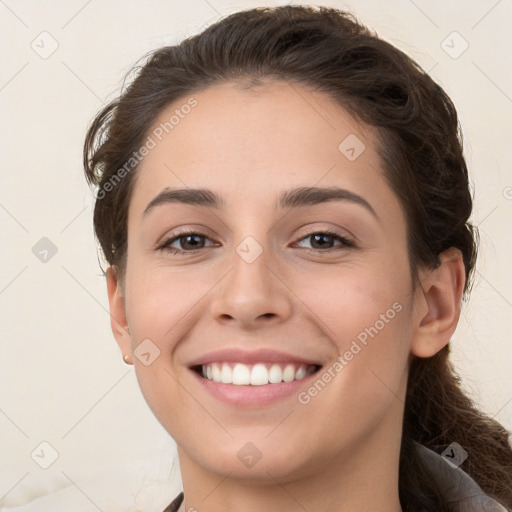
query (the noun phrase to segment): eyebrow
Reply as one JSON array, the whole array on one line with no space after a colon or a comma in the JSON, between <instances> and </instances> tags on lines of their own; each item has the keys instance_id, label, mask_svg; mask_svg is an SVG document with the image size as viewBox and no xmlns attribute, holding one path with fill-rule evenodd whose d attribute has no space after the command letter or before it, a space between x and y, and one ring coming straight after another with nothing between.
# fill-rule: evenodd
<instances>
[{"instance_id":1,"label":"eyebrow","mask_svg":"<svg viewBox=\"0 0 512 512\"><path fill-rule=\"evenodd\" d=\"M320 204L331 201L345 201L362 206L369 212L379 221L379 218L372 206L363 197L349 190L333 186L324 188L320 187L301 187L282 192L274 205L274 208L290 209ZM174 189L166 188L151 200L144 210L143 215L147 215L151 210L160 205L175 203L189 204L195 206L212 208L218 210L223 208L226 204L223 197L208 189Z\"/></svg>"}]
</instances>

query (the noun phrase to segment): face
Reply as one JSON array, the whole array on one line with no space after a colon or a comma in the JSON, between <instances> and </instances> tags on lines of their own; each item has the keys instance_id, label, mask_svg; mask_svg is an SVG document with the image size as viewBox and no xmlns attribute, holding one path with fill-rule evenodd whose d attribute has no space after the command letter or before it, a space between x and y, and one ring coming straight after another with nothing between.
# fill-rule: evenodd
<instances>
[{"instance_id":1,"label":"face","mask_svg":"<svg viewBox=\"0 0 512 512\"><path fill-rule=\"evenodd\" d=\"M224 475L231 470L233 478L268 479L268 472L284 481L342 463L362 450L369 456L384 441L399 443L414 313L406 241L406 221L400 203L384 178L375 132L355 121L343 108L324 95L276 81L247 91L229 82L193 95L192 108L182 108L189 98L167 107L155 122L150 134L155 143L140 165L129 208L127 263L122 304L130 334L116 336L125 353L133 352L132 356L141 390L153 413L178 444L181 463ZM162 137L162 123L168 122L177 108L181 114ZM196 189L211 191L198 197L190 193ZM189 192L187 197L175 193L178 188ZM309 188L330 189L330 194Z\"/></svg>"}]
</instances>

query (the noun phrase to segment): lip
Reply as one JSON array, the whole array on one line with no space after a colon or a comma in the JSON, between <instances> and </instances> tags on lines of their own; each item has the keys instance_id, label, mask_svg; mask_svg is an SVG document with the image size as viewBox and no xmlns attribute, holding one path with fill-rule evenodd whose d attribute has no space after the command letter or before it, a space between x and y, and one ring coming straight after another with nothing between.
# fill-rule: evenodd
<instances>
[{"instance_id":1,"label":"lip","mask_svg":"<svg viewBox=\"0 0 512 512\"><path fill-rule=\"evenodd\" d=\"M190 372L204 390L217 399L225 403L241 408L251 408L264 406L279 402L279 401L296 395L301 391L310 386L313 379L317 379L320 369L302 379L289 382L284 382L273 384L259 385L237 385L215 382L201 376L191 368Z\"/></svg>"},{"instance_id":2,"label":"lip","mask_svg":"<svg viewBox=\"0 0 512 512\"><path fill-rule=\"evenodd\" d=\"M320 361L313 359L307 359L294 355L268 348L262 348L250 351L242 349L238 348L225 348L210 352L193 360L188 363L189 368L206 364L210 364L216 362L238 362L248 364L254 364L259 362L282 363L293 363L309 365L323 365Z\"/></svg>"},{"instance_id":3,"label":"lip","mask_svg":"<svg viewBox=\"0 0 512 512\"><path fill-rule=\"evenodd\" d=\"M323 365L317 359L308 359L273 349L263 348L249 351L238 348L225 348L210 352L190 361L188 365L191 373L203 390L222 402L241 408L253 408L272 404L296 395L302 390L310 386L313 379L318 379L317 373ZM273 363L292 363L318 366L317 371L298 380L257 386L253 385L237 385L215 382L201 376L196 369L204 364L210 364L216 362L236 362L251 364L266 362Z\"/></svg>"}]
</instances>

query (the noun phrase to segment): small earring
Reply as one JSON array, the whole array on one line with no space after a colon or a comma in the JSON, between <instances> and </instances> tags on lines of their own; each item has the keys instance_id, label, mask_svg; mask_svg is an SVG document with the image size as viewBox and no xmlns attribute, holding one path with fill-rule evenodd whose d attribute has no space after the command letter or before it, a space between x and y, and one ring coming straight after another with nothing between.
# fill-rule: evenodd
<instances>
[{"instance_id":1,"label":"small earring","mask_svg":"<svg viewBox=\"0 0 512 512\"><path fill-rule=\"evenodd\" d=\"M125 363L129 365L130 364L132 364L129 361L129 357L127 354L123 356L123 359Z\"/></svg>"}]
</instances>

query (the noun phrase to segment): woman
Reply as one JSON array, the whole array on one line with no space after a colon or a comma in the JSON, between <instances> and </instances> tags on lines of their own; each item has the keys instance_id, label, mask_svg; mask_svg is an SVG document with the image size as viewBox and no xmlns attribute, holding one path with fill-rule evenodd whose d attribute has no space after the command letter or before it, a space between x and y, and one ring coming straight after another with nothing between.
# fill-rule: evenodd
<instances>
[{"instance_id":1,"label":"woman","mask_svg":"<svg viewBox=\"0 0 512 512\"><path fill-rule=\"evenodd\" d=\"M128 88L96 117L88 131L84 151L86 177L96 188L95 230L109 266L106 273L113 333L127 363L134 364L141 391L158 420L176 441L184 491L165 510L196 511L423 511L502 510L512 507L512 452L505 428L480 413L461 389L448 359L450 337L457 326L462 299L468 295L476 258L478 233L469 221L472 205L455 108L442 89L409 58L362 26L351 16L335 9L289 6L237 12L177 46L155 50Z\"/></svg>"}]
</instances>

